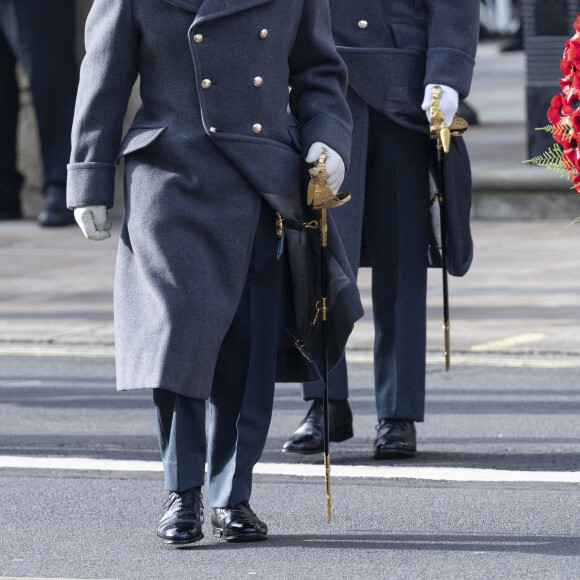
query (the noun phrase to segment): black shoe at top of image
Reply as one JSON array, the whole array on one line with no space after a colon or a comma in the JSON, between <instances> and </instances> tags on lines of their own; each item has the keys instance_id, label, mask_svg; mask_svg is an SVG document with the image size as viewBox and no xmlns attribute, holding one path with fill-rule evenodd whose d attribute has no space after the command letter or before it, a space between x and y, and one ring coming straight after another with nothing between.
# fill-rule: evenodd
<instances>
[{"instance_id":1,"label":"black shoe at top of image","mask_svg":"<svg viewBox=\"0 0 580 580\"><path fill-rule=\"evenodd\" d=\"M377 427L377 436L375 440L373 448L374 454L374 459L393 459L408 458L416 455L416 431L414 422L406 419L394 419L384 418L379 420L379 424Z\"/></svg>"},{"instance_id":2,"label":"black shoe at top of image","mask_svg":"<svg viewBox=\"0 0 580 580\"><path fill-rule=\"evenodd\" d=\"M211 521L214 536L230 542L246 542L267 540L268 526L260 519L251 508L248 502L244 501L231 508L214 508L211 517Z\"/></svg>"},{"instance_id":3,"label":"black shoe at top of image","mask_svg":"<svg viewBox=\"0 0 580 580\"><path fill-rule=\"evenodd\" d=\"M190 545L199 541L204 537L202 531L203 513L202 495L200 489L195 488L182 492L173 492L163 506L166 510L158 525L157 537L167 544L177 547L182 547Z\"/></svg>"},{"instance_id":4,"label":"black shoe at top of image","mask_svg":"<svg viewBox=\"0 0 580 580\"><path fill-rule=\"evenodd\" d=\"M58 227L71 225L75 223L74 212L66 207L66 198L63 192L55 193L51 192L47 194L44 208L37 218L39 225L46 227Z\"/></svg>"},{"instance_id":5,"label":"black shoe at top of image","mask_svg":"<svg viewBox=\"0 0 580 580\"><path fill-rule=\"evenodd\" d=\"M323 421L323 404L322 399L314 398L310 409L298 428L281 449L285 453L307 455L323 452L324 448ZM333 442L341 442L353 437L352 418L352 412L349 405L348 400L329 400L329 440Z\"/></svg>"}]
</instances>

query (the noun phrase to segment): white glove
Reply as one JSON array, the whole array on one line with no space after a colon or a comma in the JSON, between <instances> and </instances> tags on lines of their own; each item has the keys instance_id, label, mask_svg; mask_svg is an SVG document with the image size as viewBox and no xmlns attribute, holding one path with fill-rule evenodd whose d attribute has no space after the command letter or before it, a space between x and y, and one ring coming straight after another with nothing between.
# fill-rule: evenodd
<instances>
[{"instance_id":1,"label":"white glove","mask_svg":"<svg viewBox=\"0 0 580 580\"><path fill-rule=\"evenodd\" d=\"M91 240L98 241L106 239L111 236L110 230L113 223L108 220L107 209L105 205L91 205L75 208L74 211L74 216L85 237Z\"/></svg>"},{"instance_id":2,"label":"white glove","mask_svg":"<svg viewBox=\"0 0 580 580\"><path fill-rule=\"evenodd\" d=\"M430 108L433 98L431 91L432 88L436 86L441 86L442 92L440 99L440 108L445 120L446 124L450 126L457 111L459 103L459 97L457 91L454 89L445 85L428 84L425 88L424 99L421 107L426 113L427 119L429 123L431 122L430 113Z\"/></svg>"},{"instance_id":3,"label":"white glove","mask_svg":"<svg viewBox=\"0 0 580 580\"><path fill-rule=\"evenodd\" d=\"M339 154L327 145L321 142L316 142L311 145L306 158L306 163L314 163L320 156L323 152L327 154L326 164L327 182L330 188L335 195L337 194L345 176L345 166L343 161Z\"/></svg>"}]
</instances>

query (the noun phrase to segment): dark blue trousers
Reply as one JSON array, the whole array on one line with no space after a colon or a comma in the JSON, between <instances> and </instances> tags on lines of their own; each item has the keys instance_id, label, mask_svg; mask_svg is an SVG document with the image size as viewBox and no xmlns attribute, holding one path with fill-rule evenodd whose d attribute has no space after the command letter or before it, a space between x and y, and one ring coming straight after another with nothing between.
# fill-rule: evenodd
<instances>
[{"instance_id":1,"label":"dark blue trousers","mask_svg":"<svg viewBox=\"0 0 580 580\"><path fill-rule=\"evenodd\" d=\"M429 207L428 162L428 136L402 128L367 107L364 112L369 118L355 120L368 126L368 139L364 200L354 200L332 212L343 239L354 273L358 270L360 250L360 238L351 231L356 221L349 212L364 212L362 227L372 269L372 297L375 332L374 361L376 406L378 418L402 418L421 422L424 417L425 379L427 257ZM345 400L348 396L347 365L344 359L329 375L329 398ZM308 399L322 396L322 384L306 382L303 386L303 398Z\"/></svg>"},{"instance_id":2,"label":"dark blue trousers","mask_svg":"<svg viewBox=\"0 0 580 580\"><path fill-rule=\"evenodd\" d=\"M206 459L208 464L208 493L210 507L230 507L250 499L252 482L252 469L259 459L264 447L271 418L275 381L277 348L283 313L282 294L284 279L284 257L277 262L277 242L274 211L262 201L262 209L253 248L249 272L237 312L220 350L209 404L209 427L206 446L205 401L186 397L163 389L154 389L153 396L157 412L159 439L165 474L165 486L168 491L181 491L203 485Z\"/></svg>"},{"instance_id":3,"label":"dark blue trousers","mask_svg":"<svg viewBox=\"0 0 580 580\"><path fill-rule=\"evenodd\" d=\"M75 21L74 0L0 0L0 210L19 208L18 196L22 179L16 168L16 143L19 96L16 78L16 62L20 62L28 77L37 120L42 155L44 194L65 196L66 178L66 166L70 158L72 121L78 81L78 73L74 49L75 35Z\"/></svg>"}]
</instances>

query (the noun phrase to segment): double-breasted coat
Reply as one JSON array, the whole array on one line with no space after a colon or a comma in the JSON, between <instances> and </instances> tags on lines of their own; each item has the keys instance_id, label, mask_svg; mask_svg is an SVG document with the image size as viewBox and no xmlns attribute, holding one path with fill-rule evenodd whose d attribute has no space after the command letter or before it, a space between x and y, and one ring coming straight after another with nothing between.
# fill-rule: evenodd
<instances>
[{"instance_id":1,"label":"double-breasted coat","mask_svg":"<svg viewBox=\"0 0 580 580\"><path fill-rule=\"evenodd\" d=\"M86 43L87 53L82 66L72 139L73 148L68 179L68 207L103 204L112 207L115 162L125 156L125 211L118 254L115 287L115 325L117 356L117 385L118 389L163 388L200 399L209 397L218 351L235 313L244 286L262 198L281 211L300 206L299 187L304 154L315 141L327 142L348 163L351 138L351 118L344 96L347 72L333 44L327 0L95 0L87 22ZM142 104L125 138L121 141L122 123L131 89L139 74Z\"/></svg>"}]
</instances>

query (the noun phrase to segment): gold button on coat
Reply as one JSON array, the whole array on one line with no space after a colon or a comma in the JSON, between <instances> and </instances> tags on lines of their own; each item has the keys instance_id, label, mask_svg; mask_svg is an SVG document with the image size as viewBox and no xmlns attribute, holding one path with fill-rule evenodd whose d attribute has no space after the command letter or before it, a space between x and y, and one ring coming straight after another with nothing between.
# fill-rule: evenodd
<instances>
[{"instance_id":1,"label":"gold button on coat","mask_svg":"<svg viewBox=\"0 0 580 580\"><path fill-rule=\"evenodd\" d=\"M257 123L253 125L252 129L254 133L259 134L262 130L262 125L258 123Z\"/></svg>"},{"instance_id":2,"label":"gold button on coat","mask_svg":"<svg viewBox=\"0 0 580 580\"><path fill-rule=\"evenodd\" d=\"M202 42L203 38L203 35L199 34L195 34L193 37L193 39L195 43L199 43Z\"/></svg>"},{"instance_id":3,"label":"gold button on coat","mask_svg":"<svg viewBox=\"0 0 580 580\"><path fill-rule=\"evenodd\" d=\"M255 87L259 87L262 86L263 82L263 78L258 76L253 79L253 84Z\"/></svg>"},{"instance_id":4,"label":"gold button on coat","mask_svg":"<svg viewBox=\"0 0 580 580\"><path fill-rule=\"evenodd\" d=\"M266 29L262 29L260 33L260 37L261 39L265 39L268 35L268 30Z\"/></svg>"},{"instance_id":5,"label":"gold button on coat","mask_svg":"<svg viewBox=\"0 0 580 580\"><path fill-rule=\"evenodd\" d=\"M204 79L201 83L201 87L204 89L209 89L211 86L211 80L207 79Z\"/></svg>"},{"instance_id":6,"label":"gold button on coat","mask_svg":"<svg viewBox=\"0 0 580 580\"><path fill-rule=\"evenodd\" d=\"M368 26L368 22L364 20L362 20L358 22L358 25L359 29L366 29Z\"/></svg>"}]
</instances>

